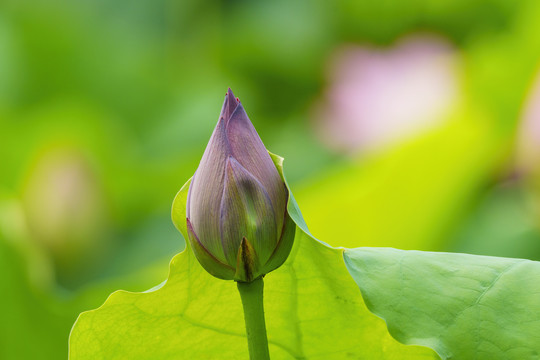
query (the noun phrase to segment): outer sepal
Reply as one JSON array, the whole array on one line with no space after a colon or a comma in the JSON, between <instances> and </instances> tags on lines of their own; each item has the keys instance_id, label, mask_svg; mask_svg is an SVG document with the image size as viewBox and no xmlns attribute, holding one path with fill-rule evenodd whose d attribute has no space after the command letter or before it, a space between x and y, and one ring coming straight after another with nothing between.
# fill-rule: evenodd
<instances>
[{"instance_id":1,"label":"outer sepal","mask_svg":"<svg viewBox=\"0 0 540 360\"><path fill-rule=\"evenodd\" d=\"M260 268L259 261L257 254L255 250L249 241L244 237L241 242L240 246L238 250L237 260L236 271L234 278L235 281L244 282L250 282L258 278L264 274L258 269Z\"/></svg>"}]
</instances>

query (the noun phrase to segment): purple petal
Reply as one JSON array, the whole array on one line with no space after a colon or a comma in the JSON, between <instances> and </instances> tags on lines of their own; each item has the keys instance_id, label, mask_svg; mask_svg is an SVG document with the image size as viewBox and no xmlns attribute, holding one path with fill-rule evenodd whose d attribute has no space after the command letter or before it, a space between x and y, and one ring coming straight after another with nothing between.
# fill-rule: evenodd
<instances>
[{"instance_id":1,"label":"purple petal","mask_svg":"<svg viewBox=\"0 0 540 360\"><path fill-rule=\"evenodd\" d=\"M195 176L190 185L188 196L188 206L187 213L194 230L198 235L200 240L208 250L212 254L221 261L225 261L224 253L220 243L219 226L219 214L224 181L225 165L230 152L225 133L225 127L224 120L220 119L214 131L205 151Z\"/></svg>"},{"instance_id":2,"label":"purple petal","mask_svg":"<svg viewBox=\"0 0 540 360\"><path fill-rule=\"evenodd\" d=\"M235 268L223 263L210 253L201 242L197 236L189 219L189 218L186 219L188 235L188 239L192 249L196 257L202 266L211 274L219 278L228 280L232 280L236 272Z\"/></svg>"},{"instance_id":3,"label":"purple petal","mask_svg":"<svg viewBox=\"0 0 540 360\"><path fill-rule=\"evenodd\" d=\"M269 195L276 214L285 214L287 195L285 186L280 176L262 141L248 117L242 105L243 104L239 104L230 119L226 126L226 131L231 153L236 160L250 173L259 180ZM277 223L278 228L281 228L283 221L282 216L279 216Z\"/></svg>"},{"instance_id":4,"label":"purple petal","mask_svg":"<svg viewBox=\"0 0 540 360\"><path fill-rule=\"evenodd\" d=\"M190 185L188 189L188 193L186 203L186 217L189 218L190 218L190 208L192 188L193 188L197 172L196 170L194 174L192 177Z\"/></svg>"}]
</instances>

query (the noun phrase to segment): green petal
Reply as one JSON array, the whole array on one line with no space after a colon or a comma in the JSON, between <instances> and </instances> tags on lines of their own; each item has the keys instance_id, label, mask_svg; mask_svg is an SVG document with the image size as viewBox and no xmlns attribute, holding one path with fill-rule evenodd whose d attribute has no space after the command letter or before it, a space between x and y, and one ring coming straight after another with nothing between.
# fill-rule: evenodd
<instances>
[{"instance_id":1,"label":"green petal","mask_svg":"<svg viewBox=\"0 0 540 360\"><path fill-rule=\"evenodd\" d=\"M273 252L278 240L278 232L274 210L268 194L260 182L232 157L227 160L224 189L220 213L222 244L229 265L236 265L238 251L242 238L246 237L250 241L258 255L261 263L266 262Z\"/></svg>"},{"instance_id":2,"label":"green petal","mask_svg":"<svg viewBox=\"0 0 540 360\"><path fill-rule=\"evenodd\" d=\"M291 251L293 245L296 229L296 225L290 216L286 212L284 225L282 231L281 237L272 255L264 266L261 270L262 274L266 274L274 270L279 267L285 262L289 255Z\"/></svg>"}]
</instances>

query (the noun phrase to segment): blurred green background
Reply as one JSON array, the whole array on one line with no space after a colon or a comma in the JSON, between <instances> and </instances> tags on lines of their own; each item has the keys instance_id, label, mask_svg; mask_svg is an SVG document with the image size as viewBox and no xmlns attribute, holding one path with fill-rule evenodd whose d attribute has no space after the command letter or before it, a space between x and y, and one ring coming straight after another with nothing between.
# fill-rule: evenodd
<instances>
[{"instance_id":1,"label":"blurred green background","mask_svg":"<svg viewBox=\"0 0 540 360\"><path fill-rule=\"evenodd\" d=\"M169 259L184 248L184 242L170 221L169 208L176 192L195 170L217 120L226 89L230 86L243 104L269 150L286 158L285 171L313 235L336 247L384 246L434 251L452 251L540 260L540 3L535 0L512 2L501 0L405 1L309 0L293 1L141 0L131 1L3 0L0 11L0 359L58 359L66 357L70 329L79 312L97 307L117 288L141 292L165 280Z\"/></svg>"}]
</instances>

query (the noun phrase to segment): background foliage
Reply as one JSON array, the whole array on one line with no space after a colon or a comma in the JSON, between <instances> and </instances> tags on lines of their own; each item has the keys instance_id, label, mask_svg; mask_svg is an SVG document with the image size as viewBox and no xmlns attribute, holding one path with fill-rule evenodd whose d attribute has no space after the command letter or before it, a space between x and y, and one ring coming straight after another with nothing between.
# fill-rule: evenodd
<instances>
[{"instance_id":1,"label":"background foliage","mask_svg":"<svg viewBox=\"0 0 540 360\"><path fill-rule=\"evenodd\" d=\"M0 358L30 358L57 359L66 356L68 332L80 311L98 307L114 289L142 291L165 279L169 260L185 246L169 219L170 204L180 185L192 174L213 129L227 85L240 97L267 147L287 159L287 175L312 233L328 244L346 246L390 246L405 249L454 251L540 260L539 197L539 89L537 71L540 55L539 4L532 0L512 4L500 0L448 1L308 1L123 1L9 0L0 3L0 289Z\"/></svg>"}]
</instances>

